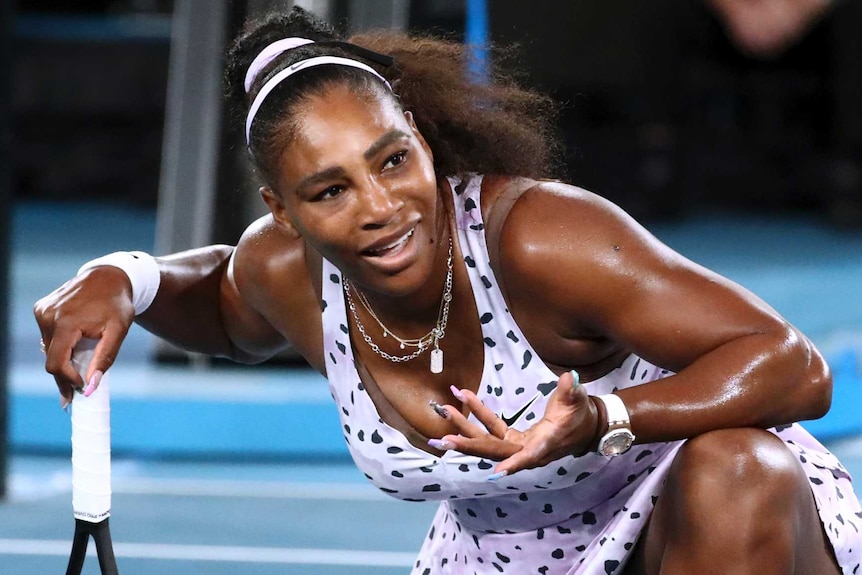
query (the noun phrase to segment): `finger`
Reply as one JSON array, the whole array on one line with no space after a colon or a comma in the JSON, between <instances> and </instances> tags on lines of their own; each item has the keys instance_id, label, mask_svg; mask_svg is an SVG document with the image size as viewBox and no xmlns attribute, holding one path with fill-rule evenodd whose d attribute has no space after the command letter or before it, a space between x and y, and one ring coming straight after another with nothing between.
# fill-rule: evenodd
<instances>
[{"instance_id":1,"label":"finger","mask_svg":"<svg viewBox=\"0 0 862 575\"><path fill-rule=\"evenodd\" d=\"M120 327L115 327L111 326L103 331L96 346L91 360L87 367L85 379L86 383L86 387L83 394L88 397L98 388L104 374L113 364L116 358L127 331Z\"/></svg>"},{"instance_id":2,"label":"finger","mask_svg":"<svg viewBox=\"0 0 862 575\"><path fill-rule=\"evenodd\" d=\"M586 394L585 390L580 384L580 379L578 373L573 370L562 374L558 380L557 385L557 389L560 394L560 399L567 405L573 405L577 403L580 396Z\"/></svg>"},{"instance_id":3,"label":"finger","mask_svg":"<svg viewBox=\"0 0 862 575\"><path fill-rule=\"evenodd\" d=\"M482 427L468 420L459 410L454 407L446 404L443 408L449 414L448 418L460 435L469 438L474 438L488 436L488 431Z\"/></svg>"},{"instance_id":4,"label":"finger","mask_svg":"<svg viewBox=\"0 0 862 575\"><path fill-rule=\"evenodd\" d=\"M73 399L73 392L77 390L83 390L83 379L71 363L72 350L81 337L81 332L77 330L69 330L59 329L54 332L53 337L47 347L45 367L46 371L53 375L63 397L70 403Z\"/></svg>"},{"instance_id":5,"label":"finger","mask_svg":"<svg viewBox=\"0 0 862 575\"><path fill-rule=\"evenodd\" d=\"M542 464L539 458L536 447L529 444L514 452L501 461L494 469L494 475L510 475L522 470L534 468Z\"/></svg>"},{"instance_id":6,"label":"finger","mask_svg":"<svg viewBox=\"0 0 862 575\"><path fill-rule=\"evenodd\" d=\"M509 457L521 449L520 445L511 442L498 439L496 437L486 434L480 437L466 437L462 435L458 435L451 434L443 437L437 445L442 445L444 449L453 450L478 457L489 459L495 461L499 461Z\"/></svg>"},{"instance_id":7,"label":"finger","mask_svg":"<svg viewBox=\"0 0 862 575\"><path fill-rule=\"evenodd\" d=\"M487 431L496 437L502 439L506 434L509 428L503 420L489 408L470 390L460 390L452 386L451 390L455 396L463 402L474 416L483 424Z\"/></svg>"}]
</instances>

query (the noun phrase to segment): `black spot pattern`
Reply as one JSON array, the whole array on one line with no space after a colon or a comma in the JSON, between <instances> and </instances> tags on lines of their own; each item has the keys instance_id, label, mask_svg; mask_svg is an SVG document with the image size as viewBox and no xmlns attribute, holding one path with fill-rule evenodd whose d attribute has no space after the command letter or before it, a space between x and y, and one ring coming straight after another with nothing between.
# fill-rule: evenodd
<instances>
[{"instance_id":1,"label":"black spot pattern","mask_svg":"<svg viewBox=\"0 0 862 575\"><path fill-rule=\"evenodd\" d=\"M556 381L552 381L544 383L537 385L537 390L542 393L543 397L549 395L556 387Z\"/></svg>"},{"instance_id":2,"label":"black spot pattern","mask_svg":"<svg viewBox=\"0 0 862 575\"><path fill-rule=\"evenodd\" d=\"M657 500L662 480L661 463L673 445L663 443L635 448L606 467L599 456L565 457L534 476L519 473L494 483L484 482L494 463L476 458L437 458L414 447L380 420L354 368L340 274L324 261L322 309L330 389L338 405L346 440L354 439L353 452L361 469L381 490L407 501L443 500L448 507L435 522L412 575L444 573L549 573L553 563L555 573L568 572L583 562L591 575L618 573ZM478 250L472 238L484 237L476 185L464 181L453 184L462 194L455 204L463 255L479 314L488 370L480 388L480 399L496 413L515 414L538 390L541 394L519 423L527 426L541 415L558 379L542 363L516 328L494 281L487 254ZM832 461L794 446L791 440L804 433L798 425L776 427L805 468L822 516L830 513L826 531L832 541L848 532L859 543L857 526L862 524L862 511L852 507L840 509L837 502L856 502L845 474ZM591 394L608 393L671 374L637 358L630 358L617 372L591 384ZM845 572L858 572L858 558L846 547L836 550ZM601 491L610 480L620 494L605 502L589 501L591 491ZM523 529L525 519L550 528ZM607 525L616 516L621 531L608 531ZM449 469L445 482L439 472ZM640 495L633 499L631 495L637 487ZM858 544L852 550L858 556Z\"/></svg>"},{"instance_id":3,"label":"black spot pattern","mask_svg":"<svg viewBox=\"0 0 862 575\"><path fill-rule=\"evenodd\" d=\"M643 458L647 457L653 453L650 449L646 449L637 454L637 455L635 459L636 462L640 462Z\"/></svg>"}]
</instances>

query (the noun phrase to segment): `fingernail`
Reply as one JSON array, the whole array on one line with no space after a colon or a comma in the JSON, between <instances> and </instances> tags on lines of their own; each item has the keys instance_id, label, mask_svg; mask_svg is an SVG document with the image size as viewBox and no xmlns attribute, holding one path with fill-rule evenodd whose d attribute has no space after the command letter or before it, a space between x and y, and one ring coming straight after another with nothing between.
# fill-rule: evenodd
<instances>
[{"instance_id":1,"label":"fingernail","mask_svg":"<svg viewBox=\"0 0 862 575\"><path fill-rule=\"evenodd\" d=\"M95 390L98 386L98 385L104 373L99 370L94 372L84 392L84 397L89 397Z\"/></svg>"},{"instance_id":2,"label":"fingernail","mask_svg":"<svg viewBox=\"0 0 862 575\"><path fill-rule=\"evenodd\" d=\"M571 370L571 373L573 377L573 388L577 388L579 385L579 375L577 371L575 370Z\"/></svg>"},{"instance_id":3,"label":"fingernail","mask_svg":"<svg viewBox=\"0 0 862 575\"><path fill-rule=\"evenodd\" d=\"M450 390L454 397L458 400L462 402L466 402L466 398L464 395L458 388L451 384L450 389Z\"/></svg>"},{"instance_id":4,"label":"fingernail","mask_svg":"<svg viewBox=\"0 0 862 575\"><path fill-rule=\"evenodd\" d=\"M490 475L487 477L487 481L493 482L498 480L508 475L508 471L504 470Z\"/></svg>"},{"instance_id":5,"label":"fingernail","mask_svg":"<svg viewBox=\"0 0 862 575\"><path fill-rule=\"evenodd\" d=\"M69 406L70 402L63 396L61 396L60 401L60 405L62 410L68 413L69 409Z\"/></svg>"},{"instance_id":6,"label":"fingernail","mask_svg":"<svg viewBox=\"0 0 862 575\"><path fill-rule=\"evenodd\" d=\"M449 419L450 415L448 411L442 406L435 401L430 399L429 404L437 414L441 417L445 419Z\"/></svg>"},{"instance_id":7,"label":"fingernail","mask_svg":"<svg viewBox=\"0 0 862 575\"><path fill-rule=\"evenodd\" d=\"M448 441L437 439L431 439L428 441L428 445L436 449L443 450L447 450L451 449L452 445Z\"/></svg>"}]
</instances>

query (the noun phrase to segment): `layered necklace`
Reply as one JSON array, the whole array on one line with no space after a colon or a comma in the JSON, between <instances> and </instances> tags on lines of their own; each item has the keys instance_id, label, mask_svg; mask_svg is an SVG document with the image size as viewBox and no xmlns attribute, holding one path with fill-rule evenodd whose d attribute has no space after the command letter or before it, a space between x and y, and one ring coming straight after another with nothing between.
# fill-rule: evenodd
<instances>
[{"instance_id":1,"label":"layered necklace","mask_svg":"<svg viewBox=\"0 0 862 575\"><path fill-rule=\"evenodd\" d=\"M415 359L425 351L433 347L430 357L430 372L437 374L441 373L443 369L443 353L438 344L445 336L445 331L448 320L450 304L452 298L453 276L453 244L450 236L447 264L447 273L436 324L428 333L419 338L403 338L397 335L382 322L373 310L364 294L356 289L356 298L383 331L383 338L391 337L399 343L400 349L415 348L413 352L403 355L392 355L381 349L379 345L373 341L359 318L349 284L345 279L342 283L348 305L361 336L371 349L378 355L391 362L396 363L406 362Z\"/></svg>"}]
</instances>

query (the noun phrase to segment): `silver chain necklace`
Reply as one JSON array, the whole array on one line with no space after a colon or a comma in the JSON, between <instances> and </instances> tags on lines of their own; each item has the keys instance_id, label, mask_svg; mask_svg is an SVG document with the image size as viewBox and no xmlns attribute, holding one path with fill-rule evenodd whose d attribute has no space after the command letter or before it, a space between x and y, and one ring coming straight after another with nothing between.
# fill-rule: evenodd
<instances>
[{"instance_id":1,"label":"silver chain necklace","mask_svg":"<svg viewBox=\"0 0 862 575\"><path fill-rule=\"evenodd\" d=\"M445 331L448 320L450 303L452 299L453 275L453 244L450 236L447 264L447 273L436 325L430 332L419 338L402 338L397 335L384 324L373 310L366 298L360 291L356 290L359 301L383 331L384 339L390 335L398 342L401 349L412 347L418 348L413 352L402 356L392 355L381 349L379 345L372 340L358 316L355 304L350 291L349 283L346 279L342 283L349 308L359 331L363 339L376 354L391 362L396 363L406 362L414 359L433 346L430 359L430 372L437 374L443 371L443 352L439 346L439 341L445 337Z\"/></svg>"}]
</instances>

